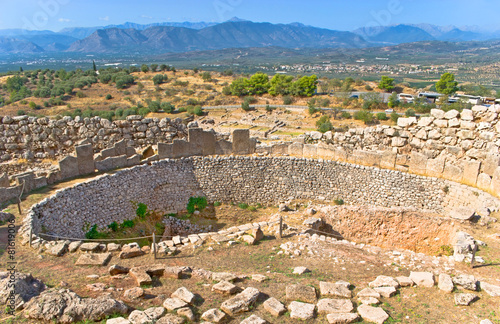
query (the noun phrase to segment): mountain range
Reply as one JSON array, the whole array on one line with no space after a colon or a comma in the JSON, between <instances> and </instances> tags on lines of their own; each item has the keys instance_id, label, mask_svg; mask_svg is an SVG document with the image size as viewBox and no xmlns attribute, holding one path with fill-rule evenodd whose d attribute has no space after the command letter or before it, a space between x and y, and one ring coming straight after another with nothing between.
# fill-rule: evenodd
<instances>
[{"instance_id":1,"label":"mountain range","mask_svg":"<svg viewBox=\"0 0 500 324\"><path fill-rule=\"evenodd\" d=\"M224 23L188 22L180 23L168 22L143 25L132 23L96 27L66 28L59 32L47 31L32 31L17 29L0 30L0 54L20 53L67 52L90 53L123 53L127 52L172 53L195 51L218 50L228 48L243 48L276 46L286 48L360 48L395 45L423 41L452 41L452 42L495 39L499 37L500 33L485 33L449 26L437 26L428 24L384 26L358 29L351 32L345 31L338 31L308 26L299 23L285 24L257 23L234 18Z\"/></svg>"}]
</instances>

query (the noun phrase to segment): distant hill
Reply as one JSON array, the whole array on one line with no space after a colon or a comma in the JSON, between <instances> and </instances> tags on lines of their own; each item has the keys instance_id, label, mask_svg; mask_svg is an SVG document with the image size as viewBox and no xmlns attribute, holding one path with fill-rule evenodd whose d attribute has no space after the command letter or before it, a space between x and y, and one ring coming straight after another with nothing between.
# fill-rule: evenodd
<instances>
[{"instance_id":1,"label":"distant hill","mask_svg":"<svg viewBox=\"0 0 500 324\"><path fill-rule=\"evenodd\" d=\"M288 48L302 48L306 47L325 48L355 48L364 47L368 45L361 37L350 32L343 32L304 26L295 24L289 25L239 21L237 22L226 22L198 30L180 27L151 27L141 31L134 29L121 29L117 28L98 30L88 37L72 44L68 51L73 52L95 52L109 53L127 50L158 52L182 52L196 50L212 50L235 47L254 47L277 46Z\"/></svg>"},{"instance_id":2,"label":"distant hill","mask_svg":"<svg viewBox=\"0 0 500 324\"><path fill-rule=\"evenodd\" d=\"M17 53L40 53L45 51L42 48L31 42L25 40L21 40L13 38L0 36L0 54Z\"/></svg>"}]
</instances>

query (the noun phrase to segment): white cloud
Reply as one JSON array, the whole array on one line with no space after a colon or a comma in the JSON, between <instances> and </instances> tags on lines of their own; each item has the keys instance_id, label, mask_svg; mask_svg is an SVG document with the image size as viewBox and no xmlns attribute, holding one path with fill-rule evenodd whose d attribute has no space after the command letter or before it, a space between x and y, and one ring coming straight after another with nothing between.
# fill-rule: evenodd
<instances>
[{"instance_id":1,"label":"white cloud","mask_svg":"<svg viewBox=\"0 0 500 324\"><path fill-rule=\"evenodd\" d=\"M58 21L62 23L67 23L72 21L69 19L63 18L59 18Z\"/></svg>"},{"instance_id":2,"label":"white cloud","mask_svg":"<svg viewBox=\"0 0 500 324\"><path fill-rule=\"evenodd\" d=\"M145 15L141 15L141 18L149 19L153 19L153 17Z\"/></svg>"},{"instance_id":3,"label":"white cloud","mask_svg":"<svg viewBox=\"0 0 500 324\"><path fill-rule=\"evenodd\" d=\"M99 20L104 21L109 21L110 20L109 16L105 16L107 17L99 17Z\"/></svg>"}]
</instances>

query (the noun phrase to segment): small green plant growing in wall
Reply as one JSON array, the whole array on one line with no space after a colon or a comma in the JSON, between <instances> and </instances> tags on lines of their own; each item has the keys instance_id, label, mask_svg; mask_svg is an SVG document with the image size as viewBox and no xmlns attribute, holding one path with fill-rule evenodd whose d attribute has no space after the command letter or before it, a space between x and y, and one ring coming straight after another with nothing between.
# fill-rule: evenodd
<instances>
[{"instance_id":1,"label":"small green plant growing in wall","mask_svg":"<svg viewBox=\"0 0 500 324\"><path fill-rule=\"evenodd\" d=\"M95 223L90 229L89 231L85 233L85 237L88 239L100 239L108 237L106 233L102 233L97 230L97 226Z\"/></svg>"},{"instance_id":2,"label":"small green plant growing in wall","mask_svg":"<svg viewBox=\"0 0 500 324\"><path fill-rule=\"evenodd\" d=\"M109 228L114 232L116 232L118 230L119 226L119 224L116 221L112 222L112 223L108 225L108 229Z\"/></svg>"},{"instance_id":3,"label":"small green plant growing in wall","mask_svg":"<svg viewBox=\"0 0 500 324\"><path fill-rule=\"evenodd\" d=\"M121 225L121 226L123 229L127 228L131 228L135 225L133 220L125 220Z\"/></svg>"},{"instance_id":4,"label":"small green plant growing in wall","mask_svg":"<svg viewBox=\"0 0 500 324\"><path fill-rule=\"evenodd\" d=\"M206 197L190 197L186 208L189 214L193 214L195 211L196 210L200 211L206 208L207 204L207 200Z\"/></svg>"},{"instance_id":5,"label":"small green plant growing in wall","mask_svg":"<svg viewBox=\"0 0 500 324\"><path fill-rule=\"evenodd\" d=\"M334 202L335 205L343 205L344 203L343 199L337 198L339 199L335 199Z\"/></svg>"},{"instance_id":6,"label":"small green plant growing in wall","mask_svg":"<svg viewBox=\"0 0 500 324\"><path fill-rule=\"evenodd\" d=\"M142 220L145 220L146 216L149 216L149 214L148 210L147 205L143 203L139 203L137 206L136 213L137 217Z\"/></svg>"}]
</instances>

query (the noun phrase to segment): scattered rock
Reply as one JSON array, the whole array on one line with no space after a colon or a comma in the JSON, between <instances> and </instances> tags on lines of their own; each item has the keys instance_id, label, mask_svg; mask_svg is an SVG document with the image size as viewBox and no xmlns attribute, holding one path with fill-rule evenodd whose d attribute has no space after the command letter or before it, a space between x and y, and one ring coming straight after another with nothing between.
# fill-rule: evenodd
<instances>
[{"instance_id":1,"label":"scattered rock","mask_svg":"<svg viewBox=\"0 0 500 324\"><path fill-rule=\"evenodd\" d=\"M347 324L352 323L358 321L359 317L359 315L355 313L339 313L337 314L329 314L327 315L327 319L330 324Z\"/></svg>"},{"instance_id":2,"label":"scattered rock","mask_svg":"<svg viewBox=\"0 0 500 324\"><path fill-rule=\"evenodd\" d=\"M107 251L110 252L116 252L121 250L121 246L120 244L112 243L108 243L107 246Z\"/></svg>"},{"instance_id":3,"label":"scattered rock","mask_svg":"<svg viewBox=\"0 0 500 324\"><path fill-rule=\"evenodd\" d=\"M473 275L468 275L462 274L453 278L453 283L464 288L468 290L475 291L477 290L477 281Z\"/></svg>"},{"instance_id":4,"label":"scattered rock","mask_svg":"<svg viewBox=\"0 0 500 324\"><path fill-rule=\"evenodd\" d=\"M386 298L390 298L392 296L396 294L396 289L393 287L377 287L373 289L378 292L380 295Z\"/></svg>"},{"instance_id":5,"label":"scattered rock","mask_svg":"<svg viewBox=\"0 0 500 324\"><path fill-rule=\"evenodd\" d=\"M389 317L389 316L382 308L369 306L367 305L360 305L357 309L357 310L359 314L364 320L379 324L383 324Z\"/></svg>"},{"instance_id":6,"label":"scattered rock","mask_svg":"<svg viewBox=\"0 0 500 324\"><path fill-rule=\"evenodd\" d=\"M361 297L359 298L358 298L361 303L365 305L376 305L380 303L380 302L377 298L371 297Z\"/></svg>"},{"instance_id":7,"label":"scattered rock","mask_svg":"<svg viewBox=\"0 0 500 324\"><path fill-rule=\"evenodd\" d=\"M189 321L193 321L195 320L195 316L191 308L187 307L182 307L184 308L177 309L177 314L181 316L186 317Z\"/></svg>"},{"instance_id":8,"label":"scattered rock","mask_svg":"<svg viewBox=\"0 0 500 324\"><path fill-rule=\"evenodd\" d=\"M434 276L432 273L428 272L411 272L410 274L410 278L417 286L421 286L430 288L434 286L435 282L434 281Z\"/></svg>"},{"instance_id":9,"label":"scattered rock","mask_svg":"<svg viewBox=\"0 0 500 324\"><path fill-rule=\"evenodd\" d=\"M131 324L131 322L129 320L122 317L118 317L116 318L108 319L106 322L106 324Z\"/></svg>"},{"instance_id":10,"label":"scattered rock","mask_svg":"<svg viewBox=\"0 0 500 324\"><path fill-rule=\"evenodd\" d=\"M136 299L141 297L144 296L144 292L145 293L143 289L139 287L135 287L127 290L124 293L124 297L130 299Z\"/></svg>"},{"instance_id":11,"label":"scattered rock","mask_svg":"<svg viewBox=\"0 0 500 324\"><path fill-rule=\"evenodd\" d=\"M152 284L152 280L151 276L142 269L138 267L130 269L129 274L136 282L139 287L145 285L150 285Z\"/></svg>"},{"instance_id":12,"label":"scattered rock","mask_svg":"<svg viewBox=\"0 0 500 324\"><path fill-rule=\"evenodd\" d=\"M80 250L84 252L94 252L98 251L99 247L99 243L82 243L80 246Z\"/></svg>"},{"instance_id":13,"label":"scattered rock","mask_svg":"<svg viewBox=\"0 0 500 324\"><path fill-rule=\"evenodd\" d=\"M177 298L168 298L164 301L163 305L167 310L172 311L177 310L175 309L183 308L188 306L188 304L182 300Z\"/></svg>"},{"instance_id":14,"label":"scattered rock","mask_svg":"<svg viewBox=\"0 0 500 324\"><path fill-rule=\"evenodd\" d=\"M82 243L82 241L73 241L75 242L71 242L68 246L68 250L71 254L72 253L76 252L81 245Z\"/></svg>"},{"instance_id":15,"label":"scattered rock","mask_svg":"<svg viewBox=\"0 0 500 324\"><path fill-rule=\"evenodd\" d=\"M52 255L60 257L61 256L66 252L69 244L70 243L65 241L63 242L58 243L51 248L49 252Z\"/></svg>"},{"instance_id":16,"label":"scattered rock","mask_svg":"<svg viewBox=\"0 0 500 324\"><path fill-rule=\"evenodd\" d=\"M496 297L500 297L500 286L492 285L485 282L481 282L479 283L481 290L483 290L491 296Z\"/></svg>"},{"instance_id":17,"label":"scattered rock","mask_svg":"<svg viewBox=\"0 0 500 324\"><path fill-rule=\"evenodd\" d=\"M317 301L316 289L314 287L298 284L294 285L290 285L286 287L286 300L289 301L295 301L300 300L304 302L311 303L316 303Z\"/></svg>"},{"instance_id":18,"label":"scattered rock","mask_svg":"<svg viewBox=\"0 0 500 324\"><path fill-rule=\"evenodd\" d=\"M267 322L263 319L259 317L256 315L251 315L251 316L247 318L240 322L240 324L266 324Z\"/></svg>"},{"instance_id":19,"label":"scattered rock","mask_svg":"<svg viewBox=\"0 0 500 324\"><path fill-rule=\"evenodd\" d=\"M306 320L314 318L315 305L313 304L306 303L294 301L289 304L288 308L290 311L290 317L293 319L297 319Z\"/></svg>"},{"instance_id":20,"label":"scattered rock","mask_svg":"<svg viewBox=\"0 0 500 324\"><path fill-rule=\"evenodd\" d=\"M451 276L450 276L447 274L440 274L438 280L438 288L443 291L451 293L453 291L454 287L454 285Z\"/></svg>"},{"instance_id":21,"label":"scattered rock","mask_svg":"<svg viewBox=\"0 0 500 324\"><path fill-rule=\"evenodd\" d=\"M381 296L377 291L371 288L366 288L357 293L357 297L367 297L380 298Z\"/></svg>"},{"instance_id":22,"label":"scattered rock","mask_svg":"<svg viewBox=\"0 0 500 324\"><path fill-rule=\"evenodd\" d=\"M322 314L343 313L351 313L354 309L353 303L349 300L345 299L322 299L317 302L318 313Z\"/></svg>"},{"instance_id":23,"label":"scattered rock","mask_svg":"<svg viewBox=\"0 0 500 324\"><path fill-rule=\"evenodd\" d=\"M324 296L333 296L347 298L352 298L352 292L344 285L336 283L333 283L320 281L320 294Z\"/></svg>"},{"instance_id":24,"label":"scattered rock","mask_svg":"<svg viewBox=\"0 0 500 324\"><path fill-rule=\"evenodd\" d=\"M22 305L27 302L32 298L38 295L46 289L45 284L41 281L37 279L33 278L31 274L26 274L17 272L14 277L14 281L11 281L11 277L7 274L0 282L0 304L4 305L8 303L8 299L12 290L10 287L15 286L14 295L14 300L16 308L17 309Z\"/></svg>"},{"instance_id":25,"label":"scattered rock","mask_svg":"<svg viewBox=\"0 0 500 324\"><path fill-rule=\"evenodd\" d=\"M376 287L390 287L399 288L399 283L391 277L382 275L380 276L379 276L373 281L369 283L369 287L375 288Z\"/></svg>"},{"instance_id":26,"label":"scattered rock","mask_svg":"<svg viewBox=\"0 0 500 324\"><path fill-rule=\"evenodd\" d=\"M195 299L195 295L186 288L184 287L180 287L182 288L179 288L173 293L171 295L172 298L177 298L189 304L193 304L193 303Z\"/></svg>"},{"instance_id":27,"label":"scattered rock","mask_svg":"<svg viewBox=\"0 0 500 324\"><path fill-rule=\"evenodd\" d=\"M308 268L302 266L294 268L293 274L297 274L302 275L302 274L311 272Z\"/></svg>"},{"instance_id":28,"label":"scattered rock","mask_svg":"<svg viewBox=\"0 0 500 324\"><path fill-rule=\"evenodd\" d=\"M469 220L474 216L475 212L475 210L471 208L467 207L459 207L453 209L449 212L449 216L454 219L461 220Z\"/></svg>"},{"instance_id":29,"label":"scattered rock","mask_svg":"<svg viewBox=\"0 0 500 324\"><path fill-rule=\"evenodd\" d=\"M212 273L212 280L217 281L223 281L232 282L236 280L237 278L237 276L231 273L214 273L216 272Z\"/></svg>"},{"instance_id":30,"label":"scattered rock","mask_svg":"<svg viewBox=\"0 0 500 324\"><path fill-rule=\"evenodd\" d=\"M111 257L111 253L104 253L100 254L82 254L78 259L75 264L75 265L80 266L105 266L110 261Z\"/></svg>"},{"instance_id":31,"label":"scattered rock","mask_svg":"<svg viewBox=\"0 0 500 324\"><path fill-rule=\"evenodd\" d=\"M250 307L255 303L260 293L258 289L251 287L247 287L244 291L229 299L222 303L221 310L232 316L239 313L248 311Z\"/></svg>"},{"instance_id":32,"label":"scattered rock","mask_svg":"<svg viewBox=\"0 0 500 324\"><path fill-rule=\"evenodd\" d=\"M181 278L182 273L182 269L179 267L165 267L164 269L163 276L168 278L179 279Z\"/></svg>"},{"instance_id":33,"label":"scattered rock","mask_svg":"<svg viewBox=\"0 0 500 324\"><path fill-rule=\"evenodd\" d=\"M460 306L467 306L477 298L478 297L474 294L470 293L458 293L460 294L455 294L454 298L455 300L455 305Z\"/></svg>"},{"instance_id":34,"label":"scattered rock","mask_svg":"<svg viewBox=\"0 0 500 324\"><path fill-rule=\"evenodd\" d=\"M130 270L130 268L118 265L112 265L109 269L108 271L111 276L113 276L121 274L128 274Z\"/></svg>"},{"instance_id":35,"label":"scattered rock","mask_svg":"<svg viewBox=\"0 0 500 324\"><path fill-rule=\"evenodd\" d=\"M155 322L155 324L183 324L185 323L185 319L179 316L172 314L167 314L163 317L162 317Z\"/></svg>"},{"instance_id":36,"label":"scattered rock","mask_svg":"<svg viewBox=\"0 0 500 324\"><path fill-rule=\"evenodd\" d=\"M120 260L121 259L125 259L132 258L144 255L146 253L140 249L140 248L136 246L132 247L129 245L124 245L119 255Z\"/></svg>"},{"instance_id":37,"label":"scattered rock","mask_svg":"<svg viewBox=\"0 0 500 324\"><path fill-rule=\"evenodd\" d=\"M128 308L123 302L115 300L107 296L103 296L96 298L82 298L75 293L66 289L60 290L49 290L42 293L38 296L31 299L25 306L25 314L29 319L41 320L60 323L70 323L80 321L100 321L109 315L124 314L128 314Z\"/></svg>"},{"instance_id":38,"label":"scattered rock","mask_svg":"<svg viewBox=\"0 0 500 324\"><path fill-rule=\"evenodd\" d=\"M275 298L273 297L269 297L263 304L264 309L269 312L272 316L278 317L286 312L286 309L284 305Z\"/></svg>"},{"instance_id":39,"label":"scattered rock","mask_svg":"<svg viewBox=\"0 0 500 324\"><path fill-rule=\"evenodd\" d=\"M268 279L266 276L258 274L254 274L253 276L252 274L252 280L259 282L262 282Z\"/></svg>"},{"instance_id":40,"label":"scattered rock","mask_svg":"<svg viewBox=\"0 0 500 324\"><path fill-rule=\"evenodd\" d=\"M220 282L212 286L212 291L224 294L231 295L237 292L239 288L231 283L226 281L220 281Z\"/></svg>"},{"instance_id":41,"label":"scattered rock","mask_svg":"<svg viewBox=\"0 0 500 324\"><path fill-rule=\"evenodd\" d=\"M414 285L413 279L412 281L409 277L399 276L401 277L396 277L396 281L399 283L401 287L410 287Z\"/></svg>"},{"instance_id":42,"label":"scattered rock","mask_svg":"<svg viewBox=\"0 0 500 324\"><path fill-rule=\"evenodd\" d=\"M95 284L90 284L86 285L86 288L91 291L98 292L104 291L107 287L104 283L93 283Z\"/></svg>"},{"instance_id":43,"label":"scattered rock","mask_svg":"<svg viewBox=\"0 0 500 324\"><path fill-rule=\"evenodd\" d=\"M225 319L226 315L226 314L218 309L211 309L202 314L201 318L204 320L216 323L220 323L221 322Z\"/></svg>"}]
</instances>

